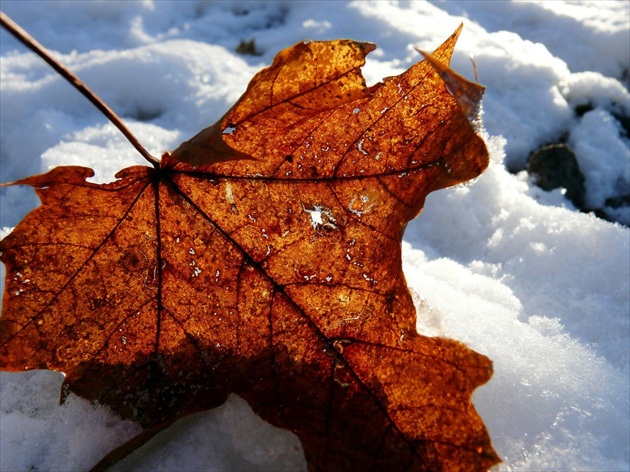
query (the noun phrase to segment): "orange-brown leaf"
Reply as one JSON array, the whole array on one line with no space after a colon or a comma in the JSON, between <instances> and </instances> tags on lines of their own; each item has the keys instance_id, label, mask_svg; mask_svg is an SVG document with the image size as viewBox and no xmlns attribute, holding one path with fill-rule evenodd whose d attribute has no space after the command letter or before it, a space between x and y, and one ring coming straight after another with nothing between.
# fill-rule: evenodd
<instances>
[{"instance_id":1,"label":"orange-brown leaf","mask_svg":"<svg viewBox=\"0 0 630 472\"><path fill-rule=\"evenodd\" d=\"M50 369L65 372L65 388L102 403L150 428L186 414L220 405L231 391L240 395L267 421L295 432L302 441L310 470L485 470L498 461L485 428L470 402L472 391L491 377L491 361L457 342L417 335L415 310L402 273L400 240L406 223L419 213L428 192L477 177L488 164L487 150L469 122L483 90L447 69L459 30L426 60L368 89L359 71L372 44L343 41L300 43L278 54L272 65L255 76L242 98L222 120L163 157L160 169L134 167L123 170L111 184L88 183L89 168L63 167L16 183L34 186L43 204L28 215L0 245L7 278L0 328L0 367L5 370Z\"/></svg>"}]
</instances>

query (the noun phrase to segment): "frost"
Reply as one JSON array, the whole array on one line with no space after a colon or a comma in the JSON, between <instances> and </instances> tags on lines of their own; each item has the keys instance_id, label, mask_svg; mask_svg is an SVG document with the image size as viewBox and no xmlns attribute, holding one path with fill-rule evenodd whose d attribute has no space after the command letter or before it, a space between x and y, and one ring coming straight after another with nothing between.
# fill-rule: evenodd
<instances>
[{"instance_id":1,"label":"frost","mask_svg":"<svg viewBox=\"0 0 630 472\"><path fill-rule=\"evenodd\" d=\"M361 139L357 145L357 147L362 154L366 155L369 153L363 149L364 138L362 139Z\"/></svg>"},{"instance_id":2,"label":"frost","mask_svg":"<svg viewBox=\"0 0 630 472\"><path fill-rule=\"evenodd\" d=\"M318 205L314 205L313 209L308 209L302 204L303 211L309 214L311 220L311 224L314 230L318 230L327 228L330 229L337 230L336 221L331 211L323 207Z\"/></svg>"},{"instance_id":3,"label":"frost","mask_svg":"<svg viewBox=\"0 0 630 472\"><path fill-rule=\"evenodd\" d=\"M228 182L226 182L225 187L225 194L227 202L231 204L232 205L234 205L235 201L232 190L231 184Z\"/></svg>"},{"instance_id":4,"label":"frost","mask_svg":"<svg viewBox=\"0 0 630 472\"><path fill-rule=\"evenodd\" d=\"M348 210L353 214L360 216L368 212L372 209L373 205L370 201L369 197L366 195L362 195L358 197L353 197L348 206Z\"/></svg>"}]
</instances>

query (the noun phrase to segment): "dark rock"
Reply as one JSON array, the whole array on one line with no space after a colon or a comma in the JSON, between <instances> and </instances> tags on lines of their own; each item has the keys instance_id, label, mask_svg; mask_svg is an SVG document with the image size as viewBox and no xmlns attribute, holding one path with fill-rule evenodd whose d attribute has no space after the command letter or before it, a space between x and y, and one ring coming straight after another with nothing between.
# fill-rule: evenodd
<instances>
[{"instance_id":1,"label":"dark rock","mask_svg":"<svg viewBox=\"0 0 630 472\"><path fill-rule=\"evenodd\" d=\"M581 104L576 106L575 109L575 113L580 117L584 115L586 113L594 109L593 105L589 103L585 104Z\"/></svg>"},{"instance_id":2,"label":"dark rock","mask_svg":"<svg viewBox=\"0 0 630 472\"><path fill-rule=\"evenodd\" d=\"M630 206L630 194L627 194L614 197L610 197L605 200L605 205L614 208L618 208L626 206Z\"/></svg>"},{"instance_id":3,"label":"dark rock","mask_svg":"<svg viewBox=\"0 0 630 472\"><path fill-rule=\"evenodd\" d=\"M584 204L584 196L585 190L584 181L584 177L579 168L575 153L567 144L552 144L541 148L530 155L528 165L528 173L535 176L536 184L541 188L547 191L558 188L562 188L566 189L566 197L578 208L582 209Z\"/></svg>"},{"instance_id":4,"label":"dark rock","mask_svg":"<svg viewBox=\"0 0 630 472\"><path fill-rule=\"evenodd\" d=\"M238 54L257 56L262 55L257 49L255 43L255 39L251 39L250 41L241 40L238 46L236 47L235 52L240 53Z\"/></svg>"}]
</instances>

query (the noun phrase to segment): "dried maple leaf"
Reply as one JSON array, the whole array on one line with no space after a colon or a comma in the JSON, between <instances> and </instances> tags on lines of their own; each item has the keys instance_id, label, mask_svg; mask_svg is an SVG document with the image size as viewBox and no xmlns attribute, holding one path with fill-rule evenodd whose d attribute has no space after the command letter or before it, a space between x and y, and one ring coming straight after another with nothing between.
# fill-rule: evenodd
<instances>
[{"instance_id":1,"label":"dried maple leaf","mask_svg":"<svg viewBox=\"0 0 630 472\"><path fill-rule=\"evenodd\" d=\"M241 100L220 120L151 167L134 166L121 171L114 182L101 185L85 181L93 172L83 167L63 167L14 183L34 186L42 202L0 244L7 275L0 329L0 366L3 370L52 369L66 373L64 388L105 405L149 428L166 424L186 414L219 406L232 391L244 398L261 417L300 436L310 471L384 470L485 470L498 461L484 426L470 402L472 391L491 377L491 361L455 341L421 336L416 332L414 307L401 268L401 240L406 222L418 214L428 192L477 177L489 163L486 147L469 123L483 90L447 69L459 29L441 47L401 75L367 88L359 70L373 45L351 41L303 42L281 52L271 66L255 76Z\"/></svg>"}]
</instances>

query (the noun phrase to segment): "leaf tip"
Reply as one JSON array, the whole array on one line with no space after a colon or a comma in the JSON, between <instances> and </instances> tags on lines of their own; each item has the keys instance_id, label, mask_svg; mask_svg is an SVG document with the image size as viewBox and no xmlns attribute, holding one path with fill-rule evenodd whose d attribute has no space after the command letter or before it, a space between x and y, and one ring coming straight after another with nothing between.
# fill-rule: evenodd
<instances>
[{"instance_id":1,"label":"leaf tip","mask_svg":"<svg viewBox=\"0 0 630 472\"><path fill-rule=\"evenodd\" d=\"M0 187L6 187L18 185L27 185L36 188L44 188L54 184L65 183L83 183L89 178L95 175L94 170L90 168L79 166L59 166L46 173L31 176L26 178L4 183L0 183Z\"/></svg>"},{"instance_id":2,"label":"leaf tip","mask_svg":"<svg viewBox=\"0 0 630 472\"><path fill-rule=\"evenodd\" d=\"M478 116L479 110L479 104L483 95L485 88L479 84L471 82L466 79L441 62L431 54L416 47L417 51L424 56L425 60L429 63L444 82L450 94L454 97L463 113L467 116L469 120L474 119Z\"/></svg>"},{"instance_id":3,"label":"leaf tip","mask_svg":"<svg viewBox=\"0 0 630 472\"><path fill-rule=\"evenodd\" d=\"M361 42L358 44L360 44L364 54L366 56L377 48L376 44L371 42Z\"/></svg>"}]
</instances>

